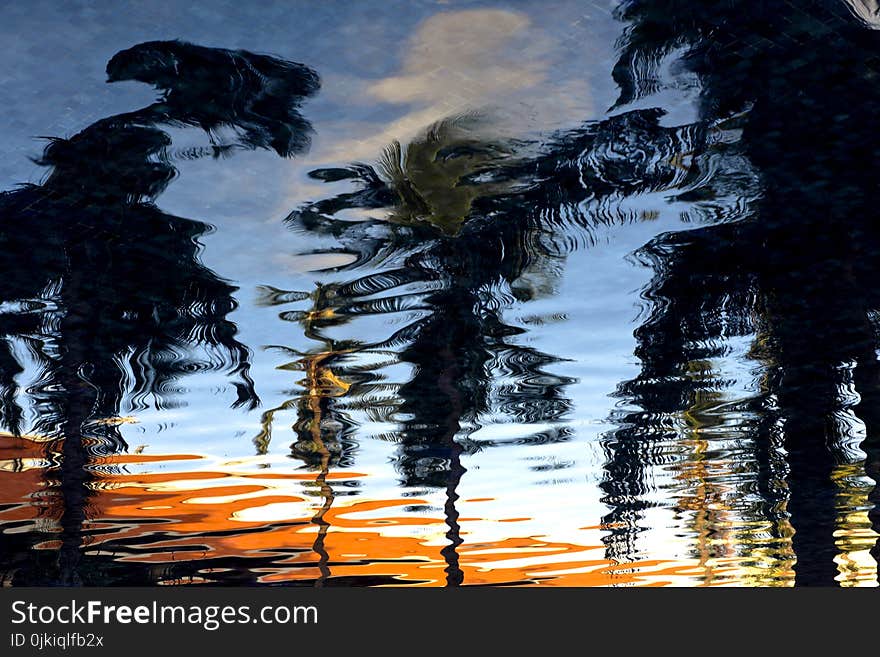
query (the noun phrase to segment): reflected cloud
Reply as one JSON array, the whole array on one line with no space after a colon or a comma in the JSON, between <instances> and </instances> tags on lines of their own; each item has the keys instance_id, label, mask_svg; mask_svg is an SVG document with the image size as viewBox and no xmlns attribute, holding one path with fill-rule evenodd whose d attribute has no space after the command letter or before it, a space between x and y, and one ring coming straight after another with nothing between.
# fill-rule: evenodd
<instances>
[{"instance_id":1,"label":"reflected cloud","mask_svg":"<svg viewBox=\"0 0 880 657\"><path fill-rule=\"evenodd\" d=\"M517 49L532 21L525 13L494 9L460 11L437 14L423 21L411 38L404 59L403 70L400 75L387 78L370 86L369 93L379 100L396 103L420 102L433 105L448 101L450 96L466 101L469 94L473 99L478 94L488 96L535 85L545 77L544 63L525 56Z\"/></svg>"},{"instance_id":2,"label":"reflected cloud","mask_svg":"<svg viewBox=\"0 0 880 657\"><path fill-rule=\"evenodd\" d=\"M428 126L451 116L479 112L489 119L482 130L487 138L509 137L560 122L579 121L592 113L590 88L584 78L561 80L554 76L554 65L560 58L567 57L556 36L546 33L525 13L506 9L475 9L438 13L424 20L416 29L403 50L401 71L378 81L359 83L361 99L406 107L404 115L382 124L379 130L368 132L370 125L355 127L357 137L322 145L314 159L320 161L346 161L375 158L391 141L408 142Z\"/></svg>"}]
</instances>

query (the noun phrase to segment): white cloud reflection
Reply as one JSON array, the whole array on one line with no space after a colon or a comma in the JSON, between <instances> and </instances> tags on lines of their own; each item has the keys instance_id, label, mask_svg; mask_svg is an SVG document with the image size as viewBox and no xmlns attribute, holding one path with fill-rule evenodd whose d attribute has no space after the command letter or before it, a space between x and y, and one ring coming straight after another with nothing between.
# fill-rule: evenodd
<instances>
[{"instance_id":1,"label":"white cloud reflection","mask_svg":"<svg viewBox=\"0 0 880 657\"><path fill-rule=\"evenodd\" d=\"M390 76L372 81L347 82L349 102L389 104L387 122L363 121L335 127L334 133L342 137L319 143L312 159L327 161L372 160L394 139L405 142L433 122L460 113L478 111L490 118L495 132L517 134L531 128L553 127L589 118L592 111L588 82L583 78L569 79L557 75L557 65L566 54L558 39L535 25L526 13L504 9L478 9L437 13L422 21L402 48L401 69ZM324 90L332 88L328 79Z\"/></svg>"}]
</instances>

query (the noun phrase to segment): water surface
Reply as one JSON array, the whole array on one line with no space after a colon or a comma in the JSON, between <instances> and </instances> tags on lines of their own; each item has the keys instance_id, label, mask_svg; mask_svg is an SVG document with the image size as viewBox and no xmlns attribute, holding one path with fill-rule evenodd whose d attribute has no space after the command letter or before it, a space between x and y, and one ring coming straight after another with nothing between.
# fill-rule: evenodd
<instances>
[{"instance_id":1,"label":"water surface","mask_svg":"<svg viewBox=\"0 0 880 657\"><path fill-rule=\"evenodd\" d=\"M875 6L866 0L787 2L511 2L287 3L165 2L119 10L117 3L41 3L2 9L5 158L1 161L0 387L0 570L5 585L129 585L238 584L381 586L535 585L546 586L876 586L877 366L877 187L872 165L879 134L871 114L880 67Z\"/></svg>"}]
</instances>

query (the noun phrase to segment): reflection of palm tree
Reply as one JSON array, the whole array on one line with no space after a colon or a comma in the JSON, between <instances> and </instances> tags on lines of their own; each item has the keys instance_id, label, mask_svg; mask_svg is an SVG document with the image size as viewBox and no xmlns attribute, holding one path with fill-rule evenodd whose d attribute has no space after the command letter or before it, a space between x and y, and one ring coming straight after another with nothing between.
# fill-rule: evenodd
<instances>
[{"instance_id":1,"label":"reflection of palm tree","mask_svg":"<svg viewBox=\"0 0 880 657\"><path fill-rule=\"evenodd\" d=\"M528 425L544 425L533 436L519 440L538 444L570 438L566 427L547 430L546 424L560 425L571 406L562 391L572 381L546 370L558 359L521 344L517 337L526 331L505 321L502 310L550 291L567 251L592 242L596 227L653 218L651 212L626 207L627 195L667 190L681 192L705 189L707 163L686 156L708 140L708 131L702 127L666 128L659 125L663 112L651 110L627 113L559 136L544 146L479 141L471 131L461 144L452 122L440 123L405 148L393 146L383 156L379 173L366 165L315 171L313 177L328 181L355 179L363 184L360 190L313 202L293 213L288 220L299 227L336 236L346 248L361 252L359 261L347 269L380 268L377 272L320 289L328 305L284 315L287 319L341 324L365 315L399 313L406 325L384 342L360 343L342 359L353 362L371 352L390 351L391 361L411 364L413 377L395 388L398 401L385 418L398 426L391 437L400 447L396 464L406 486L447 489L447 583L461 583L456 550L461 541L455 507L464 453L495 444L492 440L471 441L468 437L493 415ZM714 216L752 179L735 158L722 185L693 206ZM353 408L370 389L356 382L335 402L336 408ZM384 213L391 223L370 218L354 223L340 216L349 209ZM726 153L716 149L710 156L725 161ZM349 382L344 365L336 373ZM287 293L291 301L307 295Z\"/></svg>"},{"instance_id":2,"label":"reflection of palm tree","mask_svg":"<svg viewBox=\"0 0 880 657\"><path fill-rule=\"evenodd\" d=\"M82 544L87 538L87 505L98 478L92 464L93 456L126 448L117 419L126 396L134 408L145 408L151 400L158 408L172 403L176 380L196 370L229 370L238 395L234 405L253 407L259 402L249 372L249 352L235 337L237 327L226 317L236 306L233 287L199 262L199 238L210 226L162 212L152 203L176 173L164 154L171 139L151 124L155 122L189 122L179 96L164 116L144 112L105 118L69 139L53 139L39 162L53 168L43 184L0 194L0 244L8 254L27 254L27 264L4 258L0 299L7 310L0 318L4 338L0 347L2 418L7 429L19 435L24 417L18 405L15 377L23 371L15 344L23 346L39 370L37 381L28 389L37 417L32 431L50 440L48 450L58 456L61 538L57 566L36 575L40 582L81 583ZM176 81L190 90L190 100L210 100L211 86ZM237 119L233 112L225 118L234 125Z\"/></svg>"},{"instance_id":3,"label":"reflection of palm tree","mask_svg":"<svg viewBox=\"0 0 880 657\"><path fill-rule=\"evenodd\" d=\"M685 373L693 361L718 356L731 336L757 334L752 354L764 370L761 390L743 409L757 419L741 425L755 442L767 516L777 526L781 509L792 517L797 584L832 584L836 575L834 533L836 484L832 481L835 453L851 429L840 414L851 408L869 427L863 450L876 454L877 372L874 314L880 301L872 291L880 236L868 220L878 203L871 166L877 149L877 128L859 112L875 95L877 36L862 28L840 3L806 2L796 9L786 2L757 3L747 12L726 2L688 3L672 0L658 3L624 2L620 14L629 23L616 72L624 103L657 87L657 62L677 49L686 51L685 64L701 76L703 117L707 120L744 110L742 148L760 172L765 195L743 222L659 237L642 252L658 271L648 293L655 306L650 319L636 332L643 369L639 377L623 385L620 393L643 410L629 419L644 435L621 435L617 440L627 446L614 457L630 473L629 500L639 500L645 469L652 464L646 442L670 414L683 412L700 391L724 382L696 380ZM862 400L855 402L844 392L849 371ZM777 450L785 446L784 462Z\"/></svg>"},{"instance_id":4,"label":"reflection of palm tree","mask_svg":"<svg viewBox=\"0 0 880 657\"><path fill-rule=\"evenodd\" d=\"M495 168L512 154L511 148L499 140L490 141L480 136L481 120L478 116L464 116L440 121L432 125L402 148L399 142L395 141L385 149L377 165L382 177L395 193L397 201L389 215L389 220L400 224L426 223L448 234L456 234L468 216L473 205L478 199L502 193L509 185L478 182L480 174Z\"/></svg>"}]
</instances>

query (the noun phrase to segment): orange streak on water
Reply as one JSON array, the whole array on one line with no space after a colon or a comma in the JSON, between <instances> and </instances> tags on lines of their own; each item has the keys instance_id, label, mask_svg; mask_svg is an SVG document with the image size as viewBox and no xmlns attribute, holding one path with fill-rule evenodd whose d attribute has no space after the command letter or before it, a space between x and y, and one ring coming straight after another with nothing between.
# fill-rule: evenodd
<instances>
[{"instance_id":1,"label":"orange streak on water","mask_svg":"<svg viewBox=\"0 0 880 657\"><path fill-rule=\"evenodd\" d=\"M121 455L94 460L100 467L89 503L89 529L106 531L90 537L84 549L90 553L101 552L105 542L137 539L143 551L117 556L118 560L158 564L203 559L205 576L210 572L210 558L239 558L243 564L255 557L273 557L272 566L258 571L260 580L267 583L319 579L324 574L334 578L391 577L400 585L445 586L447 530L444 517L407 513L404 507L426 503L415 498L379 499L341 496L323 513L321 522L329 527L323 543L324 562L314 547L319 530L314 513L326 503L319 493L315 473L263 473L224 471L210 465L208 470L165 472L108 470L107 464L136 465L140 470L165 462L204 460L194 455ZM698 560L667 561L649 560L623 565L605 559L600 526L583 526L584 544L517 535L517 525L528 518L481 519L480 517L459 518L465 543L456 550L465 585L528 584L546 586L659 586L699 581L703 571ZM0 503L9 507L0 512L0 521L51 522L51 503L43 500L57 495L57 487L47 486L42 444L0 436L0 463L14 464L0 472ZM468 543L468 525L510 526L508 536L487 541ZM723 575L733 573L733 565L717 560L712 583L724 583ZM343 472L328 473L327 481L367 478L367 474ZM39 549L58 549L54 541L44 541Z\"/></svg>"}]
</instances>

